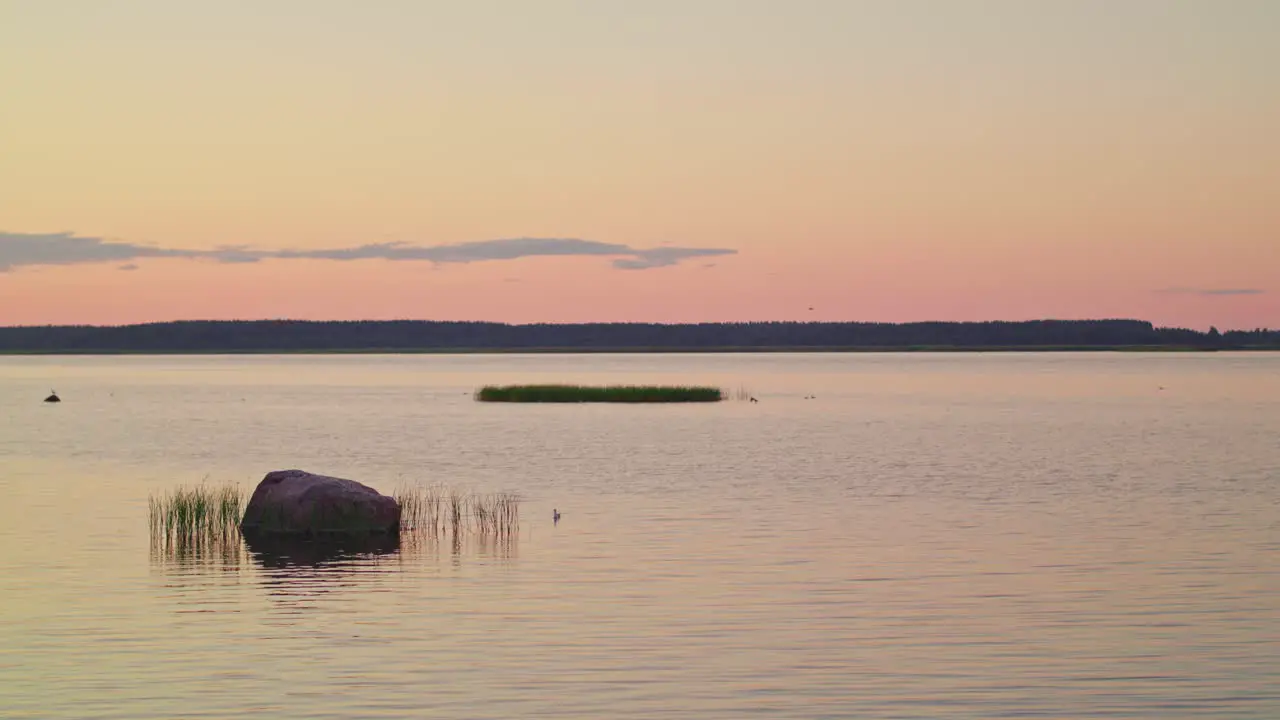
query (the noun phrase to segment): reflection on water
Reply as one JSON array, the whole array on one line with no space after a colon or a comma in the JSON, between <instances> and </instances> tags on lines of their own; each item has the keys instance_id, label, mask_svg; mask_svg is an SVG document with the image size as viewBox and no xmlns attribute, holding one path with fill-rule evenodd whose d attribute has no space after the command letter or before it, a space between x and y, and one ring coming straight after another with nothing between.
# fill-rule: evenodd
<instances>
[{"instance_id":1,"label":"reflection on water","mask_svg":"<svg viewBox=\"0 0 1280 720\"><path fill-rule=\"evenodd\" d=\"M163 570L176 570L186 573L203 569L218 572L239 568L248 562L248 553L243 540L238 532L212 535L159 535L152 533L150 540L150 556L152 565Z\"/></svg>"},{"instance_id":2,"label":"reflection on water","mask_svg":"<svg viewBox=\"0 0 1280 720\"><path fill-rule=\"evenodd\" d=\"M270 599L283 603L279 608L288 612L310 611L316 607L312 601L331 593L358 589L381 575L398 571L401 565L393 561L399 557L402 549L398 534L379 534L348 537L305 538L293 536L249 535L245 537L245 544L257 570L258 584Z\"/></svg>"},{"instance_id":3,"label":"reflection on water","mask_svg":"<svg viewBox=\"0 0 1280 720\"><path fill-rule=\"evenodd\" d=\"M478 564L506 564L517 557L518 537L513 535L455 534L446 535L408 531L398 534L315 539L292 536L252 535L219 536L198 542L169 542L153 537L151 552L151 566L163 576L167 595L179 612L204 611L213 588L244 585L259 588L276 612L292 615L315 612L322 602L357 601L367 593L376 592L393 575L462 571L471 560Z\"/></svg>"},{"instance_id":4,"label":"reflection on water","mask_svg":"<svg viewBox=\"0 0 1280 720\"><path fill-rule=\"evenodd\" d=\"M381 556L397 554L402 549L399 534L377 534L345 537L307 538L290 536L252 535L245 537L245 544L258 565L265 569L309 568L320 569L330 566L338 566L363 559L376 559Z\"/></svg>"},{"instance_id":5,"label":"reflection on water","mask_svg":"<svg viewBox=\"0 0 1280 720\"><path fill-rule=\"evenodd\" d=\"M515 534L437 534L426 532L406 532L401 535L401 546L405 557L417 557L439 561L446 558L455 566L461 566L468 559L503 562L516 560L519 555L519 535Z\"/></svg>"},{"instance_id":6,"label":"reflection on water","mask_svg":"<svg viewBox=\"0 0 1280 720\"><path fill-rule=\"evenodd\" d=\"M295 536L230 534L196 538L152 536L150 550L151 565L158 570L187 574L206 572L216 574L239 570L249 564L262 571L298 571L299 575L314 571L350 571L355 568L385 565L387 560L398 560L401 565L418 561L430 563L446 560L458 567L469 557L482 560L507 562L518 558L519 535L459 534L441 534L407 531L399 534L314 538Z\"/></svg>"}]
</instances>

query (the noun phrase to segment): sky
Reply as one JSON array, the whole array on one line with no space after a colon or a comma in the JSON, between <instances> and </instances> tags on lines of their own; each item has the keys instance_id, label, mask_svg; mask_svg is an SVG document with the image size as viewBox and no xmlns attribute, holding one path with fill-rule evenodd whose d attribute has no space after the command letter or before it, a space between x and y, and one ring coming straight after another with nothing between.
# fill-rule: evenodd
<instances>
[{"instance_id":1,"label":"sky","mask_svg":"<svg viewBox=\"0 0 1280 720\"><path fill-rule=\"evenodd\" d=\"M182 319L242 318L495 320L504 322L816 320L889 321L1123 317L1196 328L1280 327L1280 4L1271 0L935 0L467 0L306 0L175 2L167 0L0 0L0 324L114 324Z\"/></svg>"}]
</instances>

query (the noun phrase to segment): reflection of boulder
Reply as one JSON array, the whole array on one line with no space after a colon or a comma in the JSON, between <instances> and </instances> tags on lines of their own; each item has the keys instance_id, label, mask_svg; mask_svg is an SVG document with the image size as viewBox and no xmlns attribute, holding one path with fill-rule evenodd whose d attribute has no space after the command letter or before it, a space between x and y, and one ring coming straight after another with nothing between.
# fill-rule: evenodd
<instances>
[{"instance_id":1,"label":"reflection of boulder","mask_svg":"<svg viewBox=\"0 0 1280 720\"><path fill-rule=\"evenodd\" d=\"M308 536L357 536L373 534L399 534L401 511L397 501L353 480L312 474L299 469L269 472L258 485L248 503L241 522L241 529L245 536L285 534Z\"/></svg>"},{"instance_id":2,"label":"reflection of boulder","mask_svg":"<svg viewBox=\"0 0 1280 720\"><path fill-rule=\"evenodd\" d=\"M397 533L359 536L331 536L319 538L310 538L285 534L245 536L246 545L251 555L264 569L285 569L293 567L316 567L328 563L355 558L392 554L400 551L400 539Z\"/></svg>"}]
</instances>

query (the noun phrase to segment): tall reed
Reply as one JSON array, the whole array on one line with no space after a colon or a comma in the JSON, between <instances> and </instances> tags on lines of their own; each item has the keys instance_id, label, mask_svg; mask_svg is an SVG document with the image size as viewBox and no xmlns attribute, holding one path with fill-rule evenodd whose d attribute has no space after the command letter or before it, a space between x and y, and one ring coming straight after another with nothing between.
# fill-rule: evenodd
<instances>
[{"instance_id":1,"label":"tall reed","mask_svg":"<svg viewBox=\"0 0 1280 720\"><path fill-rule=\"evenodd\" d=\"M153 542L158 541L167 547L174 546L196 548L239 540L239 524L242 516L246 498L238 485L211 486L203 482L194 486L181 486L168 492L149 496L149 525Z\"/></svg>"},{"instance_id":2,"label":"tall reed","mask_svg":"<svg viewBox=\"0 0 1280 720\"><path fill-rule=\"evenodd\" d=\"M469 533L487 536L506 536L518 533L520 496L506 492L486 493L464 492L452 487L438 484L429 486L411 485L402 487L393 494L401 509L401 531L423 533L431 536L450 535L457 537Z\"/></svg>"}]
</instances>

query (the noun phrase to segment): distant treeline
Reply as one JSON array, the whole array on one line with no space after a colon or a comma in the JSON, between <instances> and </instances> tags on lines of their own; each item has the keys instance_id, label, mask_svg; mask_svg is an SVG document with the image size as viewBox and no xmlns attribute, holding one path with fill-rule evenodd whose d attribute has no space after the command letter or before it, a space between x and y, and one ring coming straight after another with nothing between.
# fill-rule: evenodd
<instances>
[{"instance_id":1,"label":"distant treeline","mask_svg":"<svg viewBox=\"0 0 1280 720\"><path fill-rule=\"evenodd\" d=\"M33 326L0 328L0 353L205 353L286 352L613 351L892 350L1065 349L1149 348L1154 349L1280 349L1280 330L1227 331L1157 328L1148 322L1133 320L877 323L835 322L760 322L679 324L611 323L515 325L485 322L388 321L263 321L187 321L118 326Z\"/></svg>"}]
</instances>

